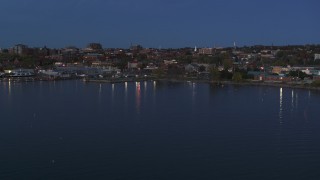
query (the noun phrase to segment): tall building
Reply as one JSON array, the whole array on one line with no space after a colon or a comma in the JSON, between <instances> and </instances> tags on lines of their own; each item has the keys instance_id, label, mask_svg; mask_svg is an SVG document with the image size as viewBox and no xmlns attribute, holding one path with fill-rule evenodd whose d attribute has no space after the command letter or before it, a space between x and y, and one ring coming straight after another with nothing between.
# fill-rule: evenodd
<instances>
[{"instance_id":1,"label":"tall building","mask_svg":"<svg viewBox=\"0 0 320 180\"><path fill-rule=\"evenodd\" d=\"M15 45L12 49L14 54L19 54L20 55L25 54L28 50L28 46L26 45L20 44Z\"/></svg>"},{"instance_id":2,"label":"tall building","mask_svg":"<svg viewBox=\"0 0 320 180\"><path fill-rule=\"evenodd\" d=\"M314 60L320 60L320 54L315 54L314 56Z\"/></svg>"}]
</instances>

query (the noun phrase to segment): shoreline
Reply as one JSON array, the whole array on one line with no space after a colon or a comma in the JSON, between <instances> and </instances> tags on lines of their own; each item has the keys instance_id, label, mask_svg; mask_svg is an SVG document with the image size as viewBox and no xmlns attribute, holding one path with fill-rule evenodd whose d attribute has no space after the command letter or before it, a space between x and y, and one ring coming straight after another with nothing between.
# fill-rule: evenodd
<instances>
[{"instance_id":1,"label":"shoreline","mask_svg":"<svg viewBox=\"0 0 320 180\"><path fill-rule=\"evenodd\" d=\"M75 80L79 80L83 81L87 83L113 83L111 84L118 83L130 82L153 81L165 82L180 83L190 82L195 83L202 83L213 84L219 86L229 85L250 86L259 86L280 87L296 89L300 89L313 90L319 91L320 87L313 87L309 85L305 85L300 83L289 83L291 84L280 82L274 82L252 81L247 81L237 82L225 80L220 81L214 80L208 80L189 78L156 78L152 77L142 78L132 78L110 79L112 78L106 79L107 78L101 79L96 79L86 78L82 79L82 80L78 78L70 79L62 79L52 80L42 79L32 78L28 77L30 78L0 78L0 82L18 82L16 83L26 82L47 81L49 82L54 81Z\"/></svg>"},{"instance_id":2,"label":"shoreline","mask_svg":"<svg viewBox=\"0 0 320 180\"><path fill-rule=\"evenodd\" d=\"M220 81L207 80L195 79L189 79L169 78L140 78L136 79L134 78L132 79L108 79L89 79L83 80L86 82L91 83L89 82L96 83L115 83L132 82L149 81L149 80L162 82L183 83L187 82L200 83L204 83L220 85L230 85L251 86L263 86L276 87L280 87L296 89L316 90L319 91L320 87L305 86L304 84L292 83L291 84L279 82L272 82L252 81L245 81L241 82L227 81L226 80Z\"/></svg>"},{"instance_id":3,"label":"shoreline","mask_svg":"<svg viewBox=\"0 0 320 180\"><path fill-rule=\"evenodd\" d=\"M296 89L317 90L320 90L320 87L304 86L306 85L300 84L290 84L279 82L259 82L261 81L255 82L250 82L246 81L242 82L226 81L219 81L201 80L186 80L168 79L162 79L158 81L176 82L189 82L187 81L198 83L206 83L220 85L230 85L249 86L260 86L279 87Z\"/></svg>"}]
</instances>

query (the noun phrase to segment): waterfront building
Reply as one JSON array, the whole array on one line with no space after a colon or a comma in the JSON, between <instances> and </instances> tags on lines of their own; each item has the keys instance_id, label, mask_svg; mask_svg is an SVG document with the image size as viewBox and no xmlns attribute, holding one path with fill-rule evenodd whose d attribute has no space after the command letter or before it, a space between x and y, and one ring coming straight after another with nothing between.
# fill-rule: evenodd
<instances>
[{"instance_id":1,"label":"waterfront building","mask_svg":"<svg viewBox=\"0 0 320 180\"><path fill-rule=\"evenodd\" d=\"M292 77L288 76L286 76L283 74L277 75L269 74L265 72L255 71L249 71L248 74L249 75L253 76L255 81L274 82L272 83L284 82L288 82L292 81Z\"/></svg>"},{"instance_id":2,"label":"waterfront building","mask_svg":"<svg viewBox=\"0 0 320 180\"><path fill-rule=\"evenodd\" d=\"M320 76L320 70L318 69L312 69L314 70L310 70L310 73L314 76Z\"/></svg>"},{"instance_id":3,"label":"waterfront building","mask_svg":"<svg viewBox=\"0 0 320 180\"><path fill-rule=\"evenodd\" d=\"M128 62L127 68L130 69L137 69L138 67L138 62L136 60L132 62Z\"/></svg>"},{"instance_id":4,"label":"waterfront building","mask_svg":"<svg viewBox=\"0 0 320 180\"><path fill-rule=\"evenodd\" d=\"M292 69L289 67L275 66L270 67L272 68L271 72L273 73L271 74L282 74L287 73Z\"/></svg>"}]
</instances>

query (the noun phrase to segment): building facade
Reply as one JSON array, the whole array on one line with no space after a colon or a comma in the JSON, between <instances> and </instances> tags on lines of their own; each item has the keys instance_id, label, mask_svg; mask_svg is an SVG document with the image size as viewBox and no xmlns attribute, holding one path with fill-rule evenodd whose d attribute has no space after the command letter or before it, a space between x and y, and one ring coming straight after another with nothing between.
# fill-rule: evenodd
<instances>
[{"instance_id":1,"label":"building facade","mask_svg":"<svg viewBox=\"0 0 320 180\"><path fill-rule=\"evenodd\" d=\"M210 55L214 54L214 49L212 48L203 48L199 49L199 54L206 55Z\"/></svg>"}]
</instances>

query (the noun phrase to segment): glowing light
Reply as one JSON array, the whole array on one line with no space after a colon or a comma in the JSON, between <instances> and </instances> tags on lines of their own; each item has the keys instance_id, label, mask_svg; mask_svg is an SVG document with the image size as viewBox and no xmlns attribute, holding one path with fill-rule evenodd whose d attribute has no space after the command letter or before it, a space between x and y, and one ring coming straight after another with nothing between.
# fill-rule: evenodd
<instances>
[{"instance_id":1,"label":"glowing light","mask_svg":"<svg viewBox=\"0 0 320 180\"><path fill-rule=\"evenodd\" d=\"M10 96L11 94L11 88L12 82L11 84L11 79L9 79L8 84L8 92Z\"/></svg>"},{"instance_id":2,"label":"glowing light","mask_svg":"<svg viewBox=\"0 0 320 180\"><path fill-rule=\"evenodd\" d=\"M280 103L279 114L280 124L284 123L283 122L282 120L283 118L283 88L280 88Z\"/></svg>"},{"instance_id":3,"label":"glowing light","mask_svg":"<svg viewBox=\"0 0 320 180\"><path fill-rule=\"evenodd\" d=\"M136 82L136 87L137 91L141 92L140 91L140 86L141 88L140 83L141 82Z\"/></svg>"},{"instance_id":4,"label":"glowing light","mask_svg":"<svg viewBox=\"0 0 320 180\"><path fill-rule=\"evenodd\" d=\"M294 90L292 90L291 99L291 109L292 107L291 111L293 111L294 105Z\"/></svg>"},{"instance_id":5,"label":"glowing light","mask_svg":"<svg viewBox=\"0 0 320 180\"><path fill-rule=\"evenodd\" d=\"M156 81L153 81L153 85L155 91L156 88Z\"/></svg>"},{"instance_id":6,"label":"glowing light","mask_svg":"<svg viewBox=\"0 0 320 180\"><path fill-rule=\"evenodd\" d=\"M196 83L192 83L192 97L193 101L195 101L196 91Z\"/></svg>"},{"instance_id":7,"label":"glowing light","mask_svg":"<svg viewBox=\"0 0 320 180\"><path fill-rule=\"evenodd\" d=\"M140 82L136 82L136 103L137 113L140 114L141 99L141 95Z\"/></svg>"},{"instance_id":8,"label":"glowing light","mask_svg":"<svg viewBox=\"0 0 320 180\"><path fill-rule=\"evenodd\" d=\"M111 93L112 103L114 100L114 98L115 86L116 85L112 84L112 89Z\"/></svg>"}]
</instances>

